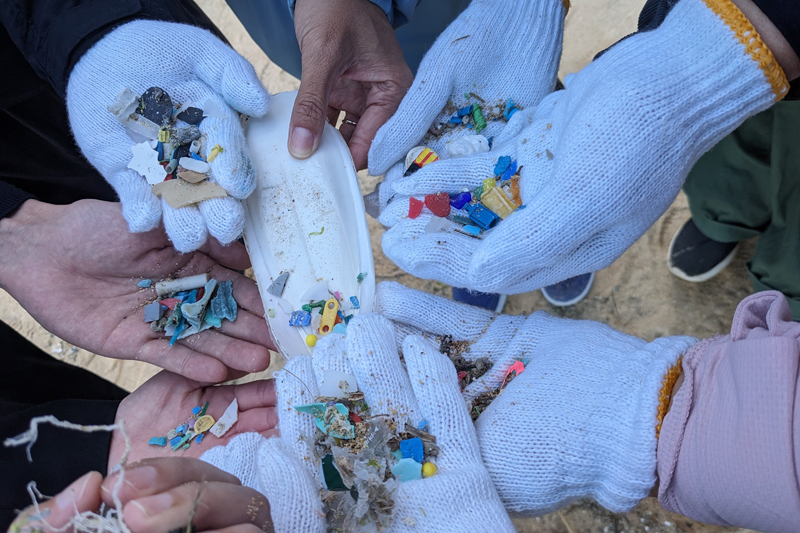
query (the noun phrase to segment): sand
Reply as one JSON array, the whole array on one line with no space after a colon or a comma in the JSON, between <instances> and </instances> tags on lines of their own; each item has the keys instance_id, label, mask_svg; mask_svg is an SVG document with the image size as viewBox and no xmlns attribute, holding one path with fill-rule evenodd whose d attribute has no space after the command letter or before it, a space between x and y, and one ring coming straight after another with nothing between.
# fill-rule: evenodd
<instances>
[{"instance_id":1,"label":"sand","mask_svg":"<svg viewBox=\"0 0 800 533\"><path fill-rule=\"evenodd\" d=\"M595 284L587 298L573 307L562 309L550 307L539 292L510 296L505 311L512 314L528 313L542 309L561 317L598 320L625 332L649 340L666 335L678 334L705 337L728 332L736 305L752 291L744 264L753 249L753 242L743 243L737 258L722 274L703 284L689 284L672 276L666 268L667 250L672 236L689 216L686 198L682 193L654 226L611 266L597 273ZM612 514L590 501L576 503L544 517L514 520L518 531L532 533L617 533L622 531L648 533L711 533L748 530L728 529L704 525L663 511L654 499L647 499L629 514ZM565 24L565 46L559 74L561 78L582 68L598 52L634 30L643 0L574 0ZM144 362L113 360L78 349L46 331L6 293L0 289L0 318L52 356L89 369L131 391L159 370ZM248 35L223 0L198 0L199 4L220 28L235 48L253 63L261 79L271 93L297 89L300 82L270 62ZM450 288L440 283L420 280L403 272L383 255L380 245L383 229L376 221L369 219L373 245L377 280L395 280L409 286L444 296L450 296ZM362 172L360 176L364 193L372 191L376 180ZM282 358L276 353L271 366L262 376L267 376L282 365Z\"/></svg>"}]
</instances>

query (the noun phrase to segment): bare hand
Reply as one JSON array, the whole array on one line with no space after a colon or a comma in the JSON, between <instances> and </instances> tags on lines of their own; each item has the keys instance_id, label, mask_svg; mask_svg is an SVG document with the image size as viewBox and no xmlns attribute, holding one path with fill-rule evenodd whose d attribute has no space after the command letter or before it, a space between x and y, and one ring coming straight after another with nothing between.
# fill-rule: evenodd
<instances>
[{"instance_id":1,"label":"bare hand","mask_svg":"<svg viewBox=\"0 0 800 533\"><path fill-rule=\"evenodd\" d=\"M162 228L145 233L130 233L118 203L84 200L64 207L28 200L12 216L0 220L0 286L6 290L49 331L67 341L95 353L115 358L143 360L198 381L217 382L227 379L229 369L245 372L263 371L269 364L269 349L273 347L256 283L231 269L244 269L250 266L246 251L239 242L224 247L211 238L200 251L180 255L172 246ZM163 333L154 333L144 319L144 305L156 299L155 287L139 288L136 283L146 278L156 281L169 277L177 278L205 272L219 281L232 280L234 298L241 309L235 322L224 321L222 327L185 338L171 347Z\"/></svg>"},{"instance_id":2,"label":"bare hand","mask_svg":"<svg viewBox=\"0 0 800 533\"><path fill-rule=\"evenodd\" d=\"M133 533L162 533L178 529L184 530L189 523L191 514L192 531L216 531L222 533L269 533L274 531L271 518L269 503L263 495L252 489L242 486L238 479L198 459L178 458L161 458L146 460L129 466L117 493L122 509L123 520ZM111 475L104 480L99 472L89 472L74 482L54 498L40 505L38 514L33 506L26 509L11 525L8 533L72 533L73 527L63 529L77 514L88 511L99 512L101 502L115 508L113 493L119 479L119 473Z\"/></svg>"},{"instance_id":3,"label":"bare hand","mask_svg":"<svg viewBox=\"0 0 800 533\"><path fill-rule=\"evenodd\" d=\"M124 428L132 446L127 459L129 463L146 458L163 456L170 457L178 456L199 458L203 453L212 447L225 444L238 433L257 432L267 437L277 434L276 426L278 422L275 388L273 380L261 380L239 385L207 386L169 372L162 371L142 385L121 402L117 411L115 423L124 422ZM186 422L192 414L192 408L208 403L206 413L217 421L235 397L238 403L238 421L220 438L208 433L199 444L192 440L187 450L173 451L171 446L161 447L147 444L151 438L167 435L168 431ZM114 430L109 453L109 471L120 462L125 448L125 442L120 430Z\"/></svg>"},{"instance_id":4,"label":"bare hand","mask_svg":"<svg viewBox=\"0 0 800 533\"><path fill-rule=\"evenodd\" d=\"M295 29L302 56L302 77L291 120L289 139L289 151L297 158L307 158L317 149L326 119L335 124L341 110L345 112L344 121L357 122L355 126L347 122L341 125L340 131L347 142L357 169L366 168L368 152L376 132L395 112L413 80L413 76L403 57L399 44L385 15L381 9L367 0L330 0L323 2L297 0L295 12Z\"/></svg>"}]
</instances>

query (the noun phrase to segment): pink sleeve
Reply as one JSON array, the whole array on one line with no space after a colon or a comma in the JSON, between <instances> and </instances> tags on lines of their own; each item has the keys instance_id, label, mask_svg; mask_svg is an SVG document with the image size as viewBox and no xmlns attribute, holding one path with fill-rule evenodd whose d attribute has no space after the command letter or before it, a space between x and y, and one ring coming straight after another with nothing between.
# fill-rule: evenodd
<instances>
[{"instance_id":1,"label":"pink sleeve","mask_svg":"<svg viewBox=\"0 0 800 533\"><path fill-rule=\"evenodd\" d=\"M780 292L770 291L755 294L742 301L737 308L730 335L704 341L694 346L683 358L684 382L674 399L672 408L664 420L657 452L657 468L660 481L659 500L664 508L707 523L750 528L770 533L800 531L800 492L798 472L800 461L800 393L798 371L800 364L800 323L792 322L788 305Z\"/></svg>"}]
</instances>

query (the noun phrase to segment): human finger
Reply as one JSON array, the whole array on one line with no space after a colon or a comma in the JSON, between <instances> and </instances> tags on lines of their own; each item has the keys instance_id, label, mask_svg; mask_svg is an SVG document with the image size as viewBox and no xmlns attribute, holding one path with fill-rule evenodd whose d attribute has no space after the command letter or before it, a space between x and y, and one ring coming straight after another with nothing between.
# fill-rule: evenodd
<instances>
[{"instance_id":1,"label":"human finger","mask_svg":"<svg viewBox=\"0 0 800 533\"><path fill-rule=\"evenodd\" d=\"M405 158L408 151L420 142L448 100L450 93L449 78L446 73L439 73L434 77L417 76L394 114L375 134L368 153L369 173L374 176L385 174L393 164Z\"/></svg>"},{"instance_id":2,"label":"human finger","mask_svg":"<svg viewBox=\"0 0 800 533\"><path fill-rule=\"evenodd\" d=\"M208 233L205 221L197 206L187 206L176 209L172 207L162 198L162 209L164 225L167 234L172 242L175 249L182 253L190 252L198 249L205 243Z\"/></svg>"},{"instance_id":3,"label":"human finger","mask_svg":"<svg viewBox=\"0 0 800 533\"><path fill-rule=\"evenodd\" d=\"M341 68L330 47L322 47L318 49L302 54L302 73L300 86L294 104L290 121L288 144L288 150L295 158L304 159L313 154L318 147L327 118L328 106L330 95L336 80L341 74Z\"/></svg>"},{"instance_id":4,"label":"human finger","mask_svg":"<svg viewBox=\"0 0 800 533\"><path fill-rule=\"evenodd\" d=\"M347 144L349 145L355 131L359 122L359 117L351 113L346 112L343 119L342 123L339 128L339 131ZM360 170L360 168L356 162L356 168ZM355 163L355 156L354 161Z\"/></svg>"},{"instance_id":5,"label":"human finger","mask_svg":"<svg viewBox=\"0 0 800 533\"><path fill-rule=\"evenodd\" d=\"M269 351L266 347L234 338L219 331L209 329L195 335L191 335L178 341L178 343L189 348L195 352L207 355L216 358L226 366L236 370L241 370L249 372L259 372L265 370L269 365L270 358Z\"/></svg>"},{"instance_id":6,"label":"human finger","mask_svg":"<svg viewBox=\"0 0 800 533\"><path fill-rule=\"evenodd\" d=\"M261 83L253 67L248 61L229 46L215 38L210 40L212 45L202 49L202 53L197 57L194 67L195 74L215 92L222 96L225 102L233 108L242 113L256 117L263 117L269 111L269 94ZM198 28L193 28L194 31L207 32Z\"/></svg>"},{"instance_id":7,"label":"human finger","mask_svg":"<svg viewBox=\"0 0 800 533\"><path fill-rule=\"evenodd\" d=\"M461 393L455 368L452 362L422 337L410 336L403 341L403 352L412 388L419 404L422 415L429 425L431 434L436 436L439 453L437 457L437 466L459 468L466 464L480 464L480 452L472 421Z\"/></svg>"},{"instance_id":8,"label":"human finger","mask_svg":"<svg viewBox=\"0 0 800 533\"><path fill-rule=\"evenodd\" d=\"M121 200L122 212L131 232L136 233L148 231L157 227L161 223L162 212L160 200L151 192L151 187L142 176L135 171L128 169L123 169L108 175L107 180Z\"/></svg>"},{"instance_id":9,"label":"human finger","mask_svg":"<svg viewBox=\"0 0 800 533\"><path fill-rule=\"evenodd\" d=\"M234 476L205 462L196 459L184 457L163 457L143 459L127 466L123 472L118 470L102 481L102 497L103 503L109 506L114 506L115 495L123 505L132 500L160 493L181 485L195 481L220 482L239 485L240 481Z\"/></svg>"},{"instance_id":10,"label":"human finger","mask_svg":"<svg viewBox=\"0 0 800 533\"><path fill-rule=\"evenodd\" d=\"M394 329L390 321L376 313L356 316L348 325L346 338L347 344L347 356L353 373L371 411L371 416L382 414L391 416L401 429L406 421L416 426L420 416L418 406L409 383L409 378L398 355Z\"/></svg>"},{"instance_id":11,"label":"human finger","mask_svg":"<svg viewBox=\"0 0 800 533\"><path fill-rule=\"evenodd\" d=\"M222 244L228 244L237 240L242 235L245 220L244 207L241 201L233 197L228 197L208 199L199 203L198 207L206 223L209 233Z\"/></svg>"},{"instance_id":12,"label":"human finger","mask_svg":"<svg viewBox=\"0 0 800 533\"><path fill-rule=\"evenodd\" d=\"M216 239L208 239L206 243L199 251L206 254L221 265L232 270L245 270L251 266L250 260L246 248L242 243L235 241L228 244L222 244Z\"/></svg>"},{"instance_id":13,"label":"human finger","mask_svg":"<svg viewBox=\"0 0 800 533\"><path fill-rule=\"evenodd\" d=\"M442 192L454 193L466 188L471 190L483 184L483 180L495 176L494 169L499 157L503 155L499 150L480 154L449 159L441 159L425 166L409 176L399 178L393 182L392 187L396 193L404 195L413 195L432 194Z\"/></svg>"},{"instance_id":14,"label":"human finger","mask_svg":"<svg viewBox=\"0 0 800 533\"><path fill-rule=\"evenodd\" d=\"M34 533L38 532L51 533L57 533L63 531L74 517L86 511L98 511L101 503L100 488L103 479L101 473L92 471L87 473L76 480L53 498L36 506L32 505L24 510L12 523L9 528L9 532L20 533Z\"/></svg>"},{"instance_id":15,"label":"human finger","mask_svg":"<svg viewBox=\"0 0 800 533\"><path fill-rule=\"evenodd\" d=\"M348 144L357 169L361 170L367 167L368 155L374 139L380 128L390 120L397 110L405 94L408 86L401 83L387 81L373 85L368 96L368 105L358 120Z\"/></svg>"},{"instance_id":16,"label":"human finger","mask_svg":"<svg viewBox=\"0 0 800 533\"><path fill-rule=\"evenodd\" d=\"M243 309L237 313L237 318L234 322L224 320L222 326L216 330L228 336L265 347L269 349L275 349L270 335L269 328L263 317L255 315Z\"/></svg>"},{"instance_id":17,"label":"human finger","mask_svg":"<svg viewBox=\"0 0 800 533\"><path fill-rule=\"evenodd\" d=\"M170 346L169 339L163 337L145 342L139 347L135 358L155 365L169 371L199 382L214 383L225 380L227 375L227 367L216 358L198 352L180 343Z\"/></svg>"},{"instance_id":18,"label":"human finger","mask_svg":"<svg viewBox=\"0 0 800 533\"><path fill-rule=\"evenodd\" d=\"M236 396L240 411L244 411L261 407L273 407L277 405L277 394L274 379L261 379L235 386L233 391Z\"/></svg>"},{"instance_id":19,"label":"human finger","mask_svg":"<svg viewBox=\"0 0 800 533\"><path fill-rule=\"evenodd\" d=\"M264 531L273 531L269 503L264 495L253 489L236 484L218 481L198 482L194 481L172 488L160 493L131 500L123 507L123 518L133 533L162 533L193 524L193 529L200 531L211 530L246 523L255 524Z\"/></svg>"}]
</instances>

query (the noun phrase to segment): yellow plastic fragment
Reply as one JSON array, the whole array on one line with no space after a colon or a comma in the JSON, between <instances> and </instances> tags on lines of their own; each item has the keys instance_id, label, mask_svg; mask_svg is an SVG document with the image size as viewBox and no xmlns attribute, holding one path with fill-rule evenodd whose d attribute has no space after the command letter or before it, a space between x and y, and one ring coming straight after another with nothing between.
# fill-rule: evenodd
<instances>
[{"instance_id":1,"label":"yellow plastic fragment","mask_svg":"<svg viewBox=\"0 0 800 533\"><path fill-rule=\"evenodd\" d=\"M481 197L481 203L496 214L502 219L507 218L517 207L514 202L510 200L503 190L497 187L495 187L486 192L485 191Z\"/></svg>"},{"instance_id":2,"label":"yellow plastic fragment","mask_svg":"<svg viewBox=\"0 0 800 533\"><path fill-rule=\"evenodd\" d=\"M438 470L435 464L430 462L426 462L422 467L422 474L424 478L430 477L436 474L437 470Z\"/></svg>"},{"instance_id":3,"label":"yellow plastic fragment","mask_svg":"<svg viewBox=\"0 0 800 533\"><path fill-rule=\"evenodd\" d=\"M164 143L169 142L171 135L169 130L161 129L158 132L158 141Z\"/></svg>"},{"instance_id":4,"label":"yellow plastic fragment","mask_svg":"<svg viewBox=\"0 0 800 533\"><path fill-rule=\"evenodd\" d=\"M194 428L195 434L203 433L207 431L214 425L216 421L211 415L205 415L200 417L195 421Z\"/></svg>"},{"instance_id":5,"label":"yellow plastic fragment","mask_svg":"<svg viewBox=\"0 0 800 533\"><path fill-rule=\"evenodd\" d=\"M339 303L334 297L325 302L324 308L319 328L320 335L324 336L330 333L333 329L339 308Z\"/></svg>"},{"instance_id":6,"label":"yellow plastic fragment","mask_svg":"<svg viewBox=\"0 0 800 533\"><path fill-rule=\"evenodd\" d=\"M305 341L308 346L313 347L314 347L317 341L317 337L313 334L310 334L306 336Z\"/></svg>"},{"instance_id":7,"label":"yellow plastic fragment","mask_svg":"<svg viewBox=\"0 0 800 533\"><path fill-rule=\"evenodd\" d=\"M216 157L216 156L224 151L223 146L222 148L220 144L217 144L213 147L212 147L208 155L207 160L208 162L212 162Z\"/></svg>"},{"instance_id":8,"label":"yellow plastic fragment","mask_svg":"<svg viewBox=\"0 0 800 533\"><path fill-rule=\"evenodd\" d=\"M496 186L496 180L493 178L487 178L483 180L483 187L484 193L488 191Z\"/></svg>"}]
</instances>

